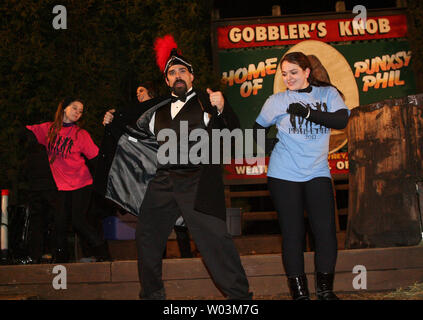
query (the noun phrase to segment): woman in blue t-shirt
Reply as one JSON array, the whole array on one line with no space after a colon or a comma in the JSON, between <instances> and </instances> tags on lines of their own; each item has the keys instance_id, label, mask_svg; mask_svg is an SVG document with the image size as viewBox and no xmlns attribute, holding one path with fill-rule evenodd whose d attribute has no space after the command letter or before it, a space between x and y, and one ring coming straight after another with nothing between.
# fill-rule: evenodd
<instances>
[{"instance_id":1,"label":"woman in blue t-shirt","mask_svg":"<svg viewBox=\"0 0 423 320\"><path fill-rule=\"evenodd\" d=\"M305 235L304 218L304 210L307 211L315 242L315 265L316 293L319 300L334 300L339 298L333 293L333 283L337 252L337 243L334 210L334 201L328 159L330 128L342 129L347 126L349 111L343 100L343 94L330 83L320 81L313 77L311 65L306 55L300 52L293 52L286 55L281 62L282 78L288 90L270 96L263 106L254 126L255 129L265 129L267 133L273 124L277 127L277 142L271 155L268 171L268 186L278 215L283 241L282 256L292 299L309 299L307 280L304 270L304 258L303 251Z\"/></svg>"}]
</instances>

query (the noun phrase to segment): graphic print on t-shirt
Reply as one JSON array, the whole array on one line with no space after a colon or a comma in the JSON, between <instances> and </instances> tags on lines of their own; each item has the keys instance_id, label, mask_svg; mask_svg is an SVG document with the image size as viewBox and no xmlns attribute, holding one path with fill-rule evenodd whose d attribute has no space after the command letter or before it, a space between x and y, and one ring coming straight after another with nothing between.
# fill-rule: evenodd
<instances>
[{"instance_id":1,"label":"graphic print on t-shirt","mask_svg":"<svg viewBox=\"0 0 423 320\"><path fill-rule=\"evenodd\" d=\"M330 132L330 129L322 125L319 125L308 120L303 117L292 114L290 114L290 120L291 126L289 129L289 134L302 134L306 135L305 139L310 139L312 140L317 138L317 134L325 134ZM326 103L307 104L303 102L300 103L314 110L317 110L321 112L327 112L328 108Z\"/></svg>"},{"instance_id":2,"label":"graphic print on t-shirt","mask_svg":"<svg viewBox=\"0 0 423 320\"><path fill-rule=\"evenodd\" d=\"M74 143L71 137L65 137L58 135L57 135L55 139L51 142L49 142L48 147L48 152L56 157L58 154L63 160L63 158L67 158L67 157L71 152L72 147Z\"/></svg>"}]
</instances>

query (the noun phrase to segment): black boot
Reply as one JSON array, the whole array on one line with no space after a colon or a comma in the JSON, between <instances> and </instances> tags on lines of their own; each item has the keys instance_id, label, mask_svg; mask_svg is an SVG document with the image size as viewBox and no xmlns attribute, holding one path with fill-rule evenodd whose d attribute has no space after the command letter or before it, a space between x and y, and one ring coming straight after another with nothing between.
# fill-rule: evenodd
<instances>
[{"instance_id":1,"label":"black boot","mask_svg":"<svg viewBox=\"0 0 423 320\"><path fill-rule=\"evenodd\" d=\"M108 245L106 241L102 243L103 244L91 248L90 250L96 259L97 262L112 261L112 259L109 253Z\"/></svg>"},{"instance_id":2,"label":"black boot","mask_svg":"<svg viewBox=\"0 0 423 320\"><path fill-rule=\"evenodd\" d=\"M66 249L62 248L58 248L57 250L56 248L52 261L53 264L62 263L68 263L69 261L69 259L68 255L66 251Z\"/></svg>"},{"instance_id":3,"label":"black boot","mask_svg":"<svg viewBox=\"0 0 423 320\"><path fill-rule=\"evenodd\" d=\"M315 276L316 292L316 293L318 300L339 300L339 298L335 295L333 291L334 273L328 273L316 272Z\"/></svg>"},{"instance_id":4,"label":"black boot","mask_svg":"<svg viewBox=\"0 0 423 320\"><path fill-rule=\"evenodd\" d=\"M308 286L307 282L307 278L305 274L301 274L303 275L293 276L289 276L288 279L288 283L291 296L293 300L310 300Z\"/></svg>"}]
</instances>

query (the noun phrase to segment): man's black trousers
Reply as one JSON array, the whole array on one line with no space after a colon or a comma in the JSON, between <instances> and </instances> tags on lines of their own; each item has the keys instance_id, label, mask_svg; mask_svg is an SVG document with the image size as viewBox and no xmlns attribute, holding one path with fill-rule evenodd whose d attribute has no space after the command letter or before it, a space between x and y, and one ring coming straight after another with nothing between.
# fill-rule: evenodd
<instances>
[{"instance_id":1,"label":"man's black trousers","mask_svg":"<svg viewBox=\"0 0 423 320\"><path fill-rule=\"evenodd\" d=\"M149 183L139 216L136 234L136 239L138 255L138 268L141 291L140 297L146 299L165 299L162 277L162 257L168 237L178 217L182 215L190 233L215 283L229 299L245 299L249 297L249 284L237 250L231 237L228 233L225 221L215 217L194 210L194 201L199 177L200 169L181 169L177 170L159 170L153 180Z\"/></svg>"}]
</instances>

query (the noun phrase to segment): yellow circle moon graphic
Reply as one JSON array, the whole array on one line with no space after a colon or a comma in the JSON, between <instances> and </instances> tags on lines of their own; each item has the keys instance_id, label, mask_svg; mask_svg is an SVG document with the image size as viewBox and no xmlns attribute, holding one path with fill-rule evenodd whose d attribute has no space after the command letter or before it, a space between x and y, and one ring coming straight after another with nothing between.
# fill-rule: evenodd
<instances>
[{"instance_id":1,"label":"yellow circle moon graphic","mask_svg":"<svg viewBox=\"0 0 423 320\"><path fill-rule=\"evenodd\" d=\"M355 78L348 62L340 52L331 46L323 42L314 40L306 40L295 45L288 50L284 55L291 52L298 51L302 52L308 56L312 56L324 68L323 73L329 76L330 82L334 85L344 94L345 102L349 109L352 109L359 106L359 93ZM346 129L340 130L331 129L331 133L329 149L329 153L335 152L342 148L347 142ZM279 63L274 79L274 93L283 92L287 89L283 81Z\"/></svg>"}]
</instances>

